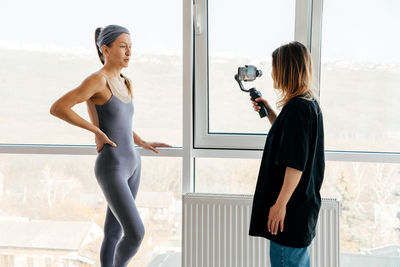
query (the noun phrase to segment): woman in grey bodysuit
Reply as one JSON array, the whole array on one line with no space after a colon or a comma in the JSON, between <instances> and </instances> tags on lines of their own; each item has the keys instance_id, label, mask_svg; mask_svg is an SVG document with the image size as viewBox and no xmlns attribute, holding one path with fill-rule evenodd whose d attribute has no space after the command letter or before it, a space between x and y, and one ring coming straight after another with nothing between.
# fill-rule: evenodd
<instances>
[{"instance_id":1,"label":"woman in grey bodysuit","mask_svg":"<svg viewBox=\"0 0 400 267\"><path fill-rule=\"evenodd\" d=\"M72 124L95 133L95 141L98 154L95 163L95 173L97 181L100 186L107 201L107 209L104 227L104 236L100 253L101 267L125 267L137 251L144 236L144 227L135 204L135 200L140 180L141 164L140 156L133 143L158 153L157 147L171 147L163 143L149 143L141 139L132 129L132 118L134 110L132 100L132 84L129 78L121 74L121 69L127 67L131 54L131 46L130 33L126 28L116 25L109 25L104 28L97 28L95 34L96 46L100 60L104 66L98 71L88 76L78 87L64 95L53 104L50 110L51 114ZM87 103L91 123L81 117L72 110L73 106L84 101Z\"/></svg>"}]
</instances>

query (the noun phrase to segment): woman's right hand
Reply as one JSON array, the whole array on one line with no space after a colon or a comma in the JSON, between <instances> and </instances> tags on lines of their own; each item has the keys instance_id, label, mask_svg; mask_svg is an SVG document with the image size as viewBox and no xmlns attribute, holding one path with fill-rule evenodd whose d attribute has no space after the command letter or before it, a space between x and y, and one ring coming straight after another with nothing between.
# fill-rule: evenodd
<instances>
[{"instance_id":1,"label":"woman's right hand","mask_svg":"<svg viewBox=\"0 0 400 267\"><path fill-rule=\"evenodd\" d=\"M260 97L258 98L256 98L255 101L251 98L250 99L253 104L253 109L257 112L259 112L261 108L258 104L258 102L262 102L265 106L266 107L268 107L269 106L267 101L264 98Z\"/></svg>"},{"instance_id":2,"label":"woman's right hand","mask_svg":"<svg viewBox=\"0 0 400 267\"><path fill-rule=\"evenodd\" d=\"M114 142L110 140L104 132L102 132L97 134L96 133L95 138L96 148L97 152L100 152L106 143L114 147L118 146L114 143Z\"/></svg>"}]
</instances>

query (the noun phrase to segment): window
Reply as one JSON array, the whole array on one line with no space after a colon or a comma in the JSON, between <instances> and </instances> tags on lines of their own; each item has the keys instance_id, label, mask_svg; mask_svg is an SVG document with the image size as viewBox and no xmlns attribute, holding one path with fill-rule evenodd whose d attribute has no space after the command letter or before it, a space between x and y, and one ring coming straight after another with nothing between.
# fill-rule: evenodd
<instances>
[{"instance_id":1,"label":"window","mask_svg":"<svg viewBox=\"0 0 400 267\"><path fill-rule=\"evenodd\" d=\"M39 248L42 252L36 256L41 256L46 249L48 255L52 255L54 248L62 248L65 252L76 247L65 248L66 244L80 244L83 239L84 243L79 249L78 254L99 265L98 251L92 252L93 247L99 248L103 239L103 227L107 205L102 192L94 175L94 167L95 157L91 156L38 155L34 157L30 155L13 155L1 154L0 159L0 211L2 215L1 226L6 227L8 223L14 226L6 228L16 232L0 236L1 242L11 244L32 254L32 249ZM181 167L182 163L180 158L156 157L142 157L142 174L136 202L138 208L146 229L146 234L139 252L135 257L135 262L140 262L142 266L147 266L160 258L177 257L181 250L181 194L182 182ZM38 232L47 229L48 236L44 235L41 239L31 242L35 227ZM64 255L57 254L52 263L57 264L61 256L69 257L69 252ZM167 211L155 217L159 208ZM77 235L69 235L72 228ZM52 259L46 257L46 265ZM54 235L60 237L54 242ZM3 262L7 263L7 258L3 258ZM26 248L28 242L32 247ZM0 251L4 255L7 251ZM21 227L18 232L18 225Z\"/></svg>"},{"instance_id":2,"label":"window","mask_svg":"<svg viewBox=\"0 0 400 267\"><path fill-rule=\"evenodd\" d=\"M239 159L217 158L196 158L195 189L196 192L216 193L241 194L254 194L260 163L260 159Z\"/></svg>"},{"instance_id":3,"label":"window","mask_svg":"<svg viewBox=\"0 0 400 267\"><path fill-rule=\"evenodd\" d=\"M326 165L325 178L321 193L324 198L336 198L342 203L341 224L341 266L386 266L398 264L400 237L398 229L400 208L399 191L399 118L400 111L396 104L400 70L400 55L396 46L400 21L396 13L400 6L392 0L379 4L373 1L324 1L322 13L322 1L305 1L299 0L294 3L279 2L287 7L282 13L277 9L276 13L293 23L294 39L302 42L310 49L313 61L315 95L320 95L320 102L324 117L326 148ZM247 31L246 25L255 25L266 6L276 9L275 3L264 2L255 6L256 1L238 7L226 9L237 2L222 3L213 1L195 1L194 59L195 65L194 85L195 111L194 153L195 160L194 187L196 192L240 194L253 194L259 168L261 154L252 153L262 149L269 126L268 121L259 119L252 109L248 98L241 92L233 78L238 66L252 64L262 68L264 76L245 87L256 87L267 97L273 97L265 94L272 82L264 80L271 70L264 72L270 52L261 58L257 53L267 51L265 43L262 49L256 45L262 41L251 42L252 38L261 38L262 34L253 29ZM277 47L287 40L270 38L267 43ZM245 20L250 8L256 6L257 10L251 12L253 18ZM289 35L286 27L282 26L282 32ZM274 30L263 25L263 31ZM291 14L295 19L287 18Z\"/></svg>"},{"instance_id":4,"label":"window","mask_svg":"<svg viewBox=\"0 0 400 267\"><path fill-rule=\"evenodd\" d=\"M373 1L325 1L324 8L322 32L321 97L321 105L323 109L325 122L326 148L332 150L396 152L400 151L400 119L398 115L400 110L397 100L399 95L400 55L397 44L399 40L398 30L400 26L400 19L397 15L400 5L394 1L387 1L380 3Z\"/></svg>"},{"instance_id":5,"label":"window","mask_svg":"<svg viewBox=\"0 0 400 267\"><path fill-rule=\"evenodd\" d=\"M186 146L181 149L166 150L171 157L142 157L142 176L137 203L147 230L141 249L135 258L140 266L147 266L157 261L171 262L170 266L179 266L181 243L181 194L188 191L243 194L250 194L254 192L265 135L269 129L269 122L259 117L252 109L248 94L241 92L233 77L240 65L252 64L263 70L263 75L254 82L244 84L246 88L256 87L273 106L277 99L270 76L271 54L276 47L293 39L301 41L310 48L313 59L317 93L321 95L321 106L324 113L326 142L327 154L326 176L321 196L338 198L343 204L341 223L341 266L358 266L358 260L367 261L370 266L387 266L398 263L399 231L399 153L386 153L399 150L398 109L396 105L400 60L396 45L400 21L395 15L400 5L391 0L378 4L372 1L325 1L322 15L322 0L268 1L251 0L246 2L221 0L217 1L195 0L193 13L195 17L193 35L184 30L192 24L191 1L114 2L111 7L107 1L72 2L28 1L0 2L0 23L14 27L4 28L0 43L1 69L0 144L0 213L11 220L24 221L26 217L46 221L94 221L98 227L90 230L88 247L100 245L106 205L93 171L94 155L73 145L94 144L91 133L68 124L50 115L49 108L56 98L77 86L87 75L101 68L94 45L94 28L111 24L120 24L130 29L133 46L132 60L129 68L122 71L134 81L135 105L134 128L145 140L159 140L175 146ZM9 254L0 256L0 265L12 265L15 259ZM74 109L88 121L85 103ZM27 145L7 150L11 143L36 144L33 150ZM188 126L182 136L182 109ZM61 144L48 149L37 144ZM62 262L65 266L76 260L71 257ZM378 256L378 248L392 258ZM182 93L191 96L182 101ZM98 262L98 252L91 258ZM182 25L182 3L185 21ZM147 156L153 154L141 150ZM365 153L352 150L370 151Z\"/></svg>"},{"instance_id":6,"label":"window","mask_svg":"<svg viewBox=\"0 0 400 267\"><path fill-rule=\"evenodd\" d=\"M399 224L400 220L400 165L396 164L345 162L327 162L324 181L321 192L321 196L335 198L339 200L341 204L340 229L340 252L341 266L347 267L354 266L389 266L399 261L398 249L400 242Z\"/></svg>"},{"instance_id":7,"label":"window","mask_svg":"<svg viewBox=\"0 0 400 267\"><path fill-rule=\"evenodd\" d=\"M273 90L271 75L271 55L274 49L283 44L295 39L295 25L303 20L307 21L308 4L302 4L296 9L296 1L262 1L254 0L244 3L240 1L215 1L197 0L195 4L195 109L195 148L262 149L266 134L270 126L267 118L261 119L253 110L249 94L242 92L234 78L239 66L250 65L255 65L263 71L263 76L252 82L243 83L246 88L256 87L276 110L277 92ZM297 32L297 37L307 39L302 32Z\"/></svg>"},{"instance_id":8,"label":"window","mask_svg":"<svg viewBox=\"0 0 400 267\"><path fill-rule=\"evenodd\" d=\"M1 1L0 6L0 24L13 25L13 29L5 27L0 42L0 53L3 63L0 73L0 97L4 100L0 108L1 135L0 142L0 182L1 214L14 223L35 219L44 224L51 222L95 222L88 233L83 250L85 257L99 265L98 252L93 253L93 247L100 247L102 240L102 229L105 217L106 203L95 177L93 168L95 157L93 134L49 115L50 106L57 98L78 86L84 78L102 67L97 55L94 39L95 27L117 24L127 27L131 33L133 55L129 68L121 71L133 80L135 113L133 123L134 129L144 140L165 142L176 147L182 146L182 44L181 39L182 17L182 1L157 1L136 3L123 1L110 3L106 1L90 1L83 3L76 1L54 3L46 0L41 0L34 3L27 1ZM152 265L160 259L169 262L174 259L170 266L175 266L181 249L181 218L182 162L179 148L165 150L156 157L142 157L142 178L136 203L146 226L146 235L140 251L135 257L140 266ZM57 255L51 263L73 264L78 259L69 255L61 258ZM76 112L85 119L89 120L85 103L73 107ZM13 257L0 257L2 265L12 265ZM44 257L39 257L30 263L45 265ZM160 209L159 222L152 218ZM140 151L142 155L156 155L146 151ZM51 243L48 254L56 247ZM80 145L91 144L91 149ZM152 199L161 199L162 203L157 202Z\"/></svg>"},{"instance_id":9,"label":"window","mask_svg":"<svg viewBox=\"0 0 400 267\"><path fill-rule=\"evenodd\" d=\"M132 47L132 59L128 68L122 70L134 83L134 103L135 107L134 128L145 140L158 140L169 143L174 146L182 146L182 87L181 82L182 76L181 9L181 1L130 2L118 1L111 4L106 1L88 1L84 3L77 1L52 2L47 0L32 1L2 1L0 5L0 24L5 25L13 25L13 27L3 27L0 39L0 55L2 59L1 78L0 83L2 104L0 108L1 136L0 143L59 144L94 144L93 134L88 131L72 126L49 114L50 105L59 97L78 86L88 76L102 67L98 58L94 42L94 32L96 27L117 24L127 27L131 31ZM73 108L81 116L89 121L86 104L82 103Z\"/></svg>"},{"instance_id":10,"label":"window","mask_svg":"<svg viewBox=\"0 0 400 267\"><path fill-rule=\"evenodd\" d=\"M254 87L263 92L264 97L270 101L273 107L276 100L271 75L271 55L275 48L286 42L294 39L295 1L261 1L257 0L247 1L244 5L243 1L208 1L208 70L209 82L208 86L209 114L209 133L258 133L265 134L269 128L267 120L262 120L253 110L250 102L248 93L243 93L234 79L238 67L251 64L256 66L263 71L262 77L256 79L254 83L243 83L247 89Z\"/></svg>"}]
</instances>

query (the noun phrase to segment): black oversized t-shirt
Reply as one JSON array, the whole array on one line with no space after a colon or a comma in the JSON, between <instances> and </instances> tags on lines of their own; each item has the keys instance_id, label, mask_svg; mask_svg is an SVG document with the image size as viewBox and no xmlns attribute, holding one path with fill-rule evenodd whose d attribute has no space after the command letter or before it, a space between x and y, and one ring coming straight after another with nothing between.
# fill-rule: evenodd
<instances>
[{"instance_id":1,"label":"black oversized t-shirt","mask_svg":"<svg viewBox=\"0 0 400 267\"><path fill-rule=\"evenodd\" d=\"M253 202L249 234L253 236L261 236L285 246L298 247L307 247L315 236L315 230L321 203L320 190L323 179L325 163L324 156L324 138L322 114L317 100L308 100L301 97L295 97L285 105L271 127L265 145ZM275 204L283 184L285 172L287 166L303 171L300 181L287 204L284 225L284 231L273 235L268 232L267 222L270 207Z\"/></svg>"}]
</instances>

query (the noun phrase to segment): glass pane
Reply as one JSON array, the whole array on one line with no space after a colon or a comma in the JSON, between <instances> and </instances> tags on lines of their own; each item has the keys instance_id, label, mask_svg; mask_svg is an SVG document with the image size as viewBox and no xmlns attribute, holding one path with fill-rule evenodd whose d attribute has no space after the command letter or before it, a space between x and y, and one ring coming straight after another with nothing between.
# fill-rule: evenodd
<instances>
[{"instance_id":1,"label":"glass pane","mask_svg":"<svg viewBox=\"0 0 400 267\"><path fill-rule=\"evenodd\" d=\"M50 261L53 266L65 266L78 265L83 260L90 266L100 266L99 255L102 241L106 207L106 201L94 175L94 156L33 155L10 155L2 154L0 158L0 224L3 229L8 229L8 235L0 234L0 263L12 260L22 266L43 266ZM138 252L131 261L130 267L152 266L161 260L169 267L180 266L181 252L181 166L182 162L180 158L142 157L142 174L136 203L145 226L146 234ZM9 246L18 248L19 254L9 253ZM64 248L55 250L56 246ZM27 244L32 247L26 249Z\"/></svg>"},{"instance_id":2,"label":"glass pane","mask_svg":"<svg viewBox=\"0 0 400 267\"><path fill-rule=\"evenodd\" d=\"M256 87L268 101L272 108L276 109L277 95L273 88L273 84L271 76L271 55L274 49L286 42L292 41L294 37L295 15L295 1L250 0L245 2L237 0L208 1L209 61L209 132L247 133L266 133L270 126L267 118L261 119L257 113L253 110L249 94L241 91L234 78L239 66L253 65L262 70L263 75L252 82L243 82L245 89Z\"/></svg>"},{"instance_id":3,"label":"glass pane","mask_svg":"<svg viewBox=\"0 0 400 267\"><path fill-rule=\"evenodd\" d=\"M398 14L400 3L396 1L353 1L338 0L324 2L322 42L321 91L321 105L324 113L326 141L326 148L340 150L400 151L400 106L397 101L400 97L400 52L398 48L400 21Z\"/></svg>"},{"instance_id":4,"label":"glass pane","mask_svg":"<svg viewBox=\"0 0 400 267\"><path fill-rule=\"evenodd\" d=\"M400 219L400 165L396 164L361 163L335 162L327 162L324 181L320 196L337 198L341 203L340 234L340 258L341 262L340 266L345 267L361 266L365 267L386 266L398 266L400 262L400 235L399 231Z\"/></svg>"},{"instance_id":5,"label":"glass pane","mask_svg":"<svg viewBox=\"0 0 400 267\"><path fill-rule=\"evenodd\" d=\"M134 129L146 140L160 140L175 146L182 146L182 43L182 1L115 1L111 6L109 1L76 1L53 2L48 0L30 1L15 1L7 0L0 2L0 25L12 25L12 27L1 27L2 34L0 38L0 56L2 60L2 66L0 70L0 97L2 101L0 108L0 128L1 134L0 143L94 144L94 137L92 133L69 124L49 114L50 105L59 97L78 86L88 76L102 67L98 58L94 42L94 32L96 27L111 24L119 24L130 29L133 51L132 59L128 68L122 70L134 83L135 104ZM74 110L85 119L89 120L85 102L76 106Z\"/></svg>"},{"instance_id":6,"label":"glass pane","mask_svg":"<svg viewBox=\"0 0 400 267\"><path fill-rule=\"evenodd\" d=\"M196 158L195 179L195 192L217 193L238 194L254 194L254 192L261 160L255 159L241 159L219 158Z\"/></svg>"}]
</instances>

